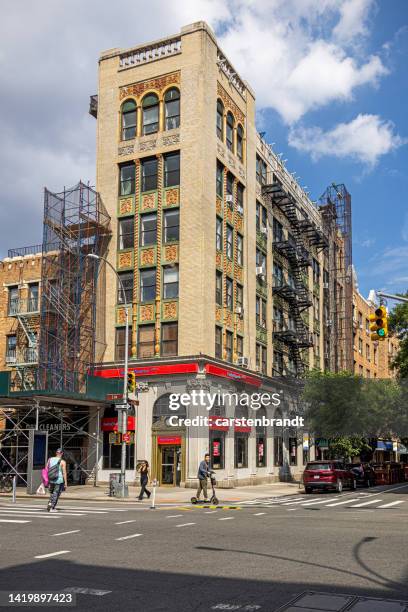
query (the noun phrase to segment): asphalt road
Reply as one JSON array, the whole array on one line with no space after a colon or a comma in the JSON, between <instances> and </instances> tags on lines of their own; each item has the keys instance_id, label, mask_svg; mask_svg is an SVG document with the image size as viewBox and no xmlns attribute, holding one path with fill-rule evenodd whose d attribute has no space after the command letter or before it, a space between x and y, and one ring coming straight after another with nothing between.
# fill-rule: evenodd
<instances>
[{"instance_id":1,"label":"asphalt road","mask_svg":"<svg viewBox=\"0 0 408 612\"><path fill-rule=\"evenodd\" d=\"M5 500L0 500L0 591L79 591L75 610L115 610L204 612L212 610L271 611L284 610L345 609L341 607L284 607L287 603L306 592L353 595L367 598L408 601L407 539L408 519L408 484L338 494L322 493L281 498L267 497L242 504L239 509L213 509L188 506L168 506L150 510L147 505L61 501L57 515L46 513L42 502L20 500L14 505ZM367 612L405 610L402 604L394 608L384 601L377 601L364 608Z\"/></svg>"}]
</instances>

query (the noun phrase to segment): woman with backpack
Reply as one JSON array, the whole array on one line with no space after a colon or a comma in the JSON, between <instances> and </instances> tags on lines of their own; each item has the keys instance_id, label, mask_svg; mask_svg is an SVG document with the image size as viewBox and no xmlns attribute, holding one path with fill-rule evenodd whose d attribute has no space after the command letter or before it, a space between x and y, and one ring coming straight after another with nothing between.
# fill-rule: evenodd
<instances>
[{"instance_id":1,"label":"woman with backpack","mask_svg":"<svg viewBox=\"0 0 408 612\"><path fill-rule=\"evenodd\" d=\"M63 451L60 447L56 452L54 457L50 458L47 463L48 479L49 483L50 497L47 507L47 512L57 512L56 506L63 490L67 488L67 474L66 463L63 458Z\"/></svg>"}]
</instances>

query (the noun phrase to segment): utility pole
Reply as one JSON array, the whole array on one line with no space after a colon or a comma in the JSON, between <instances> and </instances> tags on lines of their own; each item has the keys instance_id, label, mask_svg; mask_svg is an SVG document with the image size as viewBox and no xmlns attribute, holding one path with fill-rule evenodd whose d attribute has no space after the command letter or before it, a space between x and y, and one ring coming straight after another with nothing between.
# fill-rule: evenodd
<instances>
[{"instance_id":1,"label":"utility pole","mask_svg":"<svg viewBox=\"0 0 408 612\"><path fill-rule=\"evenodd\" d=\"M386 298L401 302L408 303L408 298L392 294L387 293L380 291L376 291L376 294L377 296Z\"/></svg>"},{"instance_id":2,"label":"utility pole","mask_svg":"<svg viewBox=\"0 0 408 612\"><path fill-rule=\"evenodd\" d=\"M127 389L128 369L129 331L129 304L126 298L126 293L121 279L116 270L109 261L105 258L89 252L86 256L87 257L103 261L112 269L116 276L120 287L125 310L125 347L124 364L123 387L123 398L122 405L118 413L118 422L120 425L119 430L122 436L121 443L121 463L120 482L119 497L128 497L128 491L125 483L126 473L126 442L123 435L127 433L128 409L128 393ZM97 456L97 461L100 459Z\"/></svg>"}]
</instances>

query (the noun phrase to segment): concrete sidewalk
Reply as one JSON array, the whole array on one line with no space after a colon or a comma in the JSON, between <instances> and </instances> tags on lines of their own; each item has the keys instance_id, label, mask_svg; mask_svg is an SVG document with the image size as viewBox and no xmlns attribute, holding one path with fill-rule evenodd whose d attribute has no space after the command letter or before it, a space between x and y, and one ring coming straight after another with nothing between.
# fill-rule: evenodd
<instances>
[{"instance_id":1,"label":"concrete sidewalk","mask_svg":"<svg viewBox=\"0 0 408 612\"><path fill-rule=\"evenodd\" d=\"M296 495L303 491L303 487L299 487L298 483L287 483L280 482L253 486L239 487L231 489L217 489L217 497L221 503L238 503L247 500L258 498L275 496ZM86 485L80 486L69 486L61 499L77 501L111 501L119 503L134 503L140 491L140 487L129 486L129 497L125 499L109 497L108 492L108 486L104 484L95 487ZM195 493L195 488L157 487L156 492L156 504L182 504L189 503L191 498ZM34 495L28 495L23 488L17 488L17 499L44 499L46 496ZM11 494L0 493L0 499L11 499ZM151 504L145 498L143 504ZM153 490L150 485L149 490Z\"/></svg>"}]
</instances>

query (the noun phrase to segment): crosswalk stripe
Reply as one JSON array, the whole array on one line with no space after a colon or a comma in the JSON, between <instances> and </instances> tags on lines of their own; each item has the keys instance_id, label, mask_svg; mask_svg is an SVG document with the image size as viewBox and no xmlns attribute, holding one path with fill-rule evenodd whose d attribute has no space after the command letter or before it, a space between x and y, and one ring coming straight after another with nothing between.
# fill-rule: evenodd
<instances>
[{"instance_id":1,"label":"crosswalk stripe","mask_svg":"<svg viewBox=\"0 0 408 612\"><path fill-rule=\"evenodd\" d=\"M401 501L396 501L386 504L379 506L380 509L385 509L393 507L400 504L404 503L405 500Z\"/></svg>"},{"instance_id":2,"label":"crosswalk stripe","mask_svg":"<svg viewBox=\"0 0 408 612\"><path fill-rule=\"evenodd\" d=\"M338 498L333 498L329 499L326 499L317 501L307 502L306 502L301 505L305 507L315 505L322 504L336 500Z\"/></svg>"},{"instance_id":3,"label":"crosswalk stripe","mask_svg":"<svg viewBox=\"0 0 408 612\"><path fill-rule=\"evenodd\" d=\"M264 512L258 512L260 513L256 513L252 516L259 516L267 514Z\"/></svg>"},{"instance_id":4,"label":"crosswalk stripe","mask_svg":"<svg viewBox=\"0 0 408 612\"><path fill-rule=\"evenodd\" d=\"M176 527L182 527L189 526L197 524L192 522L190 523L188 523L176 525Z\"/></svg>"},{"instance_id":5,"label":"crosswalk stripe","mask_svg":"<svg viewBox=\"0 0 408 612\"><path fill-rule=\"evenodd\" d=\"M78 530L73 530L65 532L55 533L57 534L50 534L53 536L59 536L71 534L80 532L79 528Z\"/></svg>"},{"instance_id":6,"label":"crosswalk stripe","mask_svg":"<svg viewBox=\"0 0 408 612\"><path fill-rule=\"evenodd\" d=\"M20 520L4 519L0 519L0 523L16 523L18 524L29 523L32 521L24 520Z\"/></svg>"},{"instance_id":7,"label":"crosswalk stripe","mask_svg":"<svg viewBox=\"0 0 408 612\"><path fill-rule=\"evenodd\" d=\"M42 508L42 512L40 508L40 512L32 510L21 510L17 509L14 511L11 509L0 509L0 515L9 514L23 514L27 516L40 516L46 514L48 515L46 508ZM86 516L82 513L63 513L59 512L59 516L77 516L75 517Z\"/></svg>"},{"instance_id":8,"label":"crosswalk stripe","mask_svg":"<svg viewBox=\"0 0 408 612\"><path fill-rule=\"evenodd\" d=\"M328 507L334 507L357 501L358 501L359 498L355 498L351 499L347 499L343 501L330 504L328 504Z\"/></svg>"},{"instance_id":9,"label":"crosswalk stripe","mask_svg":"<svg viewBox=\"0 0 408 612\"><path fill-rule=\"evenodd\" d=\"M358 504L349 507L354 508L358 508L362 507L375 503L381 502L383 500L379 499L377 499L368 501Z\"/></svg>"},{"instance_id":10,"label":"crosswalk stripe","mask_svg":"<svg viewBox=\"0 0 408 612\"><path fill-rule=\"evenodd\" d=\"M51 553L40 555L35 556L34 558L38 559L42 559L56 556L69 553L72 551L65 550L61 550L63 551L59 551Z\"/></svg>"},{"instance_id":11,"label":"crosswalk stripe","mask_svg":"<svg viewBox=\"0 0 408 612\"><path fill-rule=\"evenodd\" d=\"M129 508L123 509L113 508L109 508L96 506L97 510L95 507L71 506L59 504L58 507L60 510L77 511L75 510L83 511L87 511L101 513L105 513L109 511L116 512L127 512ZM23 507L27 509L35 509L42 508L44 504L27 504L23 502L23 503L18 504L18 507ZM0 504L0 507L11 508L15 508L17 504ZM45 503L48 498L45 498Z\"/></svg>"},{"instance_id":12,"label":"crosswalk stripe","mask_svg":"<svg viewBox=\"0 0 408 612\"><path fill-rule=\"evenodd\" d=\"M129 524L130 523L136 522L136 519L131 520L123 521L115 523L117 525Z\"/></svg>"},{"instance_id":13,"label":"crosswalk stripe","mask_svg":"<svg viewBox=\"0 0 408 612\"><path fill-rule=\"evenodd\" d=\"M62 518L60 517L62 516L57 516L53 514L49 514L44 512L40 514L19 512L1 512L0 517L11 517L15 516L17 517L32 518L30 517L47 519L49 520L58 519Z\"/></svg>"},{"instance_id":14,"label":"crosswalk stripe","mask_svg":"<svg viewBox=\"0 0 408 612\"><path fill-rule=\"evenodd\" d=\"M236 517L224 517L217 520L223 521L228 520L232 520Z\"/></svg>"},{"instance_id":15,"label":"crosswalk stripe","mask_svg":"<svg viewBox=\"0 0 408 612\"><path fill-rule=\"evenodd\" d=\"M176 514L178 515L169 515L165 518L178 518L184 515L180 514Z\"/></svg>"},{"instance_id":16,"label":"crosswalk stripe","mask_svg":"<svg viewBox=\"0 0 408 612\"><path fill-rule=\"evenodd\" d=\"M118 541L130 539L141 536L143 535L140 533L136 533L138 534L132 534L127 536L123 536L118 538L114 538Z\"/></svg>"}]
</instances>

